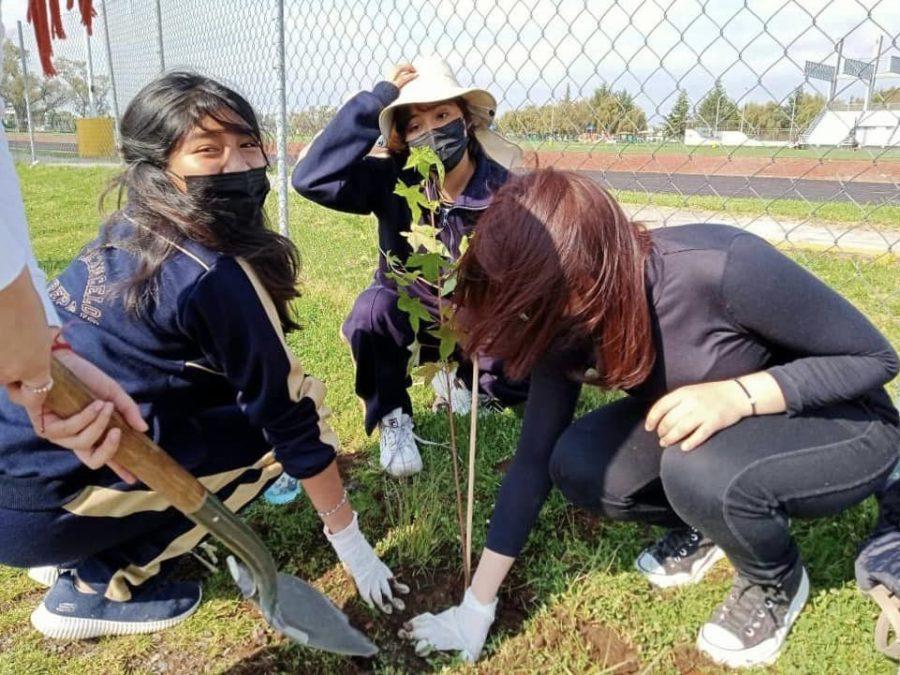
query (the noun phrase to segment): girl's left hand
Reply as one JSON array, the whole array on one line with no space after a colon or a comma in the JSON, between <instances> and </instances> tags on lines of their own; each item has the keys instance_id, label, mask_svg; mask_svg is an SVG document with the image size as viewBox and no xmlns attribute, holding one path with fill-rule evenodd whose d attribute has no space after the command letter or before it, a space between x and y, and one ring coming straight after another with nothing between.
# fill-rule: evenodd
<instances>
[{"instance_id":1,"label":"girl's left hand","mask_svg":"<svg viewBox=\"0 0 900 675\"><path fill-rule=\"evenodd\" d=\"M647 431L656 431L660 439L660 445L665 448L680 442L682 450L688 451L697 447L719 431L733 425L753 412L749 401L737 383L732 380L684 386L665 395L654 404L648 413L645 425Z\"/></svg>"}]
</instances>

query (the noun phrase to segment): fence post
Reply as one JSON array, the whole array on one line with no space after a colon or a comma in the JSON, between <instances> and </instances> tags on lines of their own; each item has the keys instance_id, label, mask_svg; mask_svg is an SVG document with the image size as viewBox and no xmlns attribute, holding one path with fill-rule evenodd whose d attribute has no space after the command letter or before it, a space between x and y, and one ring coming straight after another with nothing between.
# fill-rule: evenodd
<instances>
[{"instance_id":1,"label":"fence post","mask_svg":"<svg viewBox=\"0 0 900 675\"><path fill-rule=\"evenodd\" d=\"M91 39L87 26L83 26L86 54L87 81L89 108L89 113L91 117L97 117L97 110L94 86L94 74Z\"/></svg>"},{"instance_id":2,"label":"fence post","mask_svg":"<svg viewBox=\"0 0 900 675\"><path fill-rule=\"evenodd\" d=\"M155 10L157 34L157 45L160 73L165 73L165 62L163 40L162 23L160 0L155 0Z\"/></svg>"},{"instance_id":3,"label":"fence post","mask_svg":"<svg viewBox=\"0 0 900 675\"><path fill-rule=\"evenodd\" d=\"M29 135L30 149L32 164L37 164L34 131L34 127L29 96L29 81L25 48L21 21L17 21L18 37L19 43L21 64L23 77L23 97L25 101L26 113L26 117Z\"/></svg>"},{"instance_id":4,"label":"fence post","mask_svg":"<svg viewBox=\"0 0 900 675\"><path fill-rule=\"evenodd\" d=\"M284 236L289 236L288 203L287 145L286 79L285 56L284 10L284 0L275 0L277 5L276 22L276 43L277 57L276 61L277 79L277 98L278 108L276 126L277 160L278 202L279 210L278 220L279 230Z\"/></svg>"},{"instance_id":5,"label":"fence post","mask_svg":"<svg viewBox=\"0 0 900 675\"><path fill-rule=\"evenodd\" d=\"M104 29L105 45L112 100L112 108L114 123L114 136L117 148L119 144L119 113L117 92L114 71L109 30L108 16L106 4L106 0L102 0L101 4L102 10Z\"/></svg>"}]
</instances>

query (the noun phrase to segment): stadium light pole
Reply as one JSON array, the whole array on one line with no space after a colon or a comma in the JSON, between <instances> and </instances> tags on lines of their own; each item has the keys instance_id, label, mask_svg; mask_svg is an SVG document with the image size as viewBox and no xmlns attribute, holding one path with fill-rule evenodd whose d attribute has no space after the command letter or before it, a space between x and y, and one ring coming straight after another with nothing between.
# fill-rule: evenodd
<instances>
[{"instance_id":1,"label":"stadium light pole","mask_svg":"<svg viewBox=\"0 0 900 675\"><path fill-rule=\"evenodd\" d=\"M883 35L879 35L875 51L874 58L864 101L863 112L867 112L870 108L875 86L876 76L880 60L883 43Z\"/></svg>"},{"instance_id":2,"label":"stadium light pole","mask_svg":"<svg viewBox=\"0 0 900 675\"><path fill-rule=\"evenodd\" d=\"M837 87L840 70L844 39L842 37L838 42L836 47L837 59L831 82L828 99L826 103L826 108L831 108L835 99L837 92Z\"/></svg>"}]
</instances>

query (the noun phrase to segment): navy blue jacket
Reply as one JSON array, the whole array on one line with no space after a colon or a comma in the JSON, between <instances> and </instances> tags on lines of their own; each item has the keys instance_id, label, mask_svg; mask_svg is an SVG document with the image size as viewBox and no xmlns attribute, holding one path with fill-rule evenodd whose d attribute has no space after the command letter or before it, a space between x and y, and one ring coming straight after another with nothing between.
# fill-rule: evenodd
<instances>
[{"instance_id":1,"label":"navy blue jacket","mask_svg":"<svg viewBox=\"0 0 900 675\"><path fill-rule=\"evenodd\" d=\"M325 386L305 374L286 346L274 304L247 263L186 241L163 263L159 276L158 301L139 318L128 312L116 287L133 275L137 258L126 249L131 223L124 220L112 226L112 239L120 245L100 245L100 238L87 246L50 287L50 295L58 309L65 335L77 352L114 377L139 404L152 438L189 470L201 468L211 453L246 455L248 442L271 448L288 473L299 478L313 476L331 464L338 441L326 422L330 412L324 406ZM88 485L125 487L110 470L90 471L70 452L36 437L23 411L0 393L0 507L27 510L51 509L67 502ZM228 442L221 442L221 428L231 429Z\"/></svg>"},{"instance_id":2,"label":"navy blue jacket","mask_svg":"<svg viewBox=\"0 0 900 675\"><path fill-rule=\"evenodd\" d=\"M383 276L387 268L383 253L391 252L404 262L412 251L402 233L409 231L412 216L404 199L393 193L399 177L408 185L419 181L418 173L403 169L406 156L374 156L369 154L380 135L378 117L382 110L397 98L399 91L391 82L379 82L371 92L363 91L351 98L311 144L304 158L299 161L293 171L292 184L301 195L323 206L348 213L375 215L378 221L380 258L376 281L391 285ZM474 153L475 171L466 188L452 206L442 206L438 215L439 237L455 257L462 237L469 232L480 214L489 204L495 191L505 183L509 175L506 168L492 160L479 150Z\"/></svg>"}]
</instances>

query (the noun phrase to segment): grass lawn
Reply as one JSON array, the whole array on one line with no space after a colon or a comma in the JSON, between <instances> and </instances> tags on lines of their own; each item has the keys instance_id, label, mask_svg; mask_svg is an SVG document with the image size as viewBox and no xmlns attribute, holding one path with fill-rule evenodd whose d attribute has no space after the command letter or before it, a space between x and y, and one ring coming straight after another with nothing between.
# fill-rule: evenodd
<instances>
[{"instance_id":1,"label":"grass lawn","mask_svg":"<svg viewBox=\"0 0 900 675\"><path fill-rule=\"evenodd\" d=\"M604 524L566 506L558 494L553 494L501 599L500 618L477 670L445 655L420 660L394 636L401 622L414 611L441 610L461 595L450 458L442 448L424 447L425 471L410 480L385 479L377 467L377 439L364 436L349 352L338 338L338 329L356 294L368 284L376 252L375 226L370 219L332 213L292 197L292 231L304 257L303 291L298 307L305 328L288 339L307 369L328 383L335 428L343 443L345 474L365 531L390 566L414 588L403 617L382 618L363 607L323 538L319 521L305 500L287 507L251 506L246 516L265 538L282 570L305 577L328 592L383 649L374 661L344 659L294 647L268 631L252 607L240 601L226 571L211 574L187 560L183 574L204 579L204 602L195 617L175 629L155 635L62 644L45 640L30 628L27 617L43 593L19 571L0 567L0 673L242 673L449 672L520 673L645 672L660 673L717 672L692 650L696 631L729 588L730 570L722 563L702 585L676 592L654 592L630 566L638 551L655 537L655 531L638 525ZM778 664L778 672L895 673L896 665L877 655L871 644L877 607L855 591L852 570L856 547L874 522L875 509L871 500L838 517L794 526L811 573L812 595ZM20 169L37 256L50 275L57 274L97 229L96 198L109 170L39 167ZM900 292L896 289L900 263L793 252L805 264L858 305L900 346ZM513 454L521 421L509 410L481 421L476 492L475 549L481 548L504 461ZM413 393L419 435L442 441L447 437L445 418L430 414L431 389L417 385ZM582 399L582 412L604 400L603 394L588 390Z\"/></svg>"}]
</instances>

